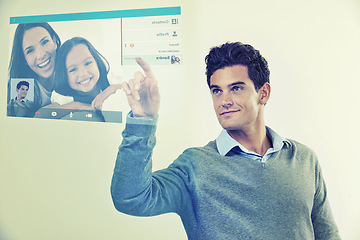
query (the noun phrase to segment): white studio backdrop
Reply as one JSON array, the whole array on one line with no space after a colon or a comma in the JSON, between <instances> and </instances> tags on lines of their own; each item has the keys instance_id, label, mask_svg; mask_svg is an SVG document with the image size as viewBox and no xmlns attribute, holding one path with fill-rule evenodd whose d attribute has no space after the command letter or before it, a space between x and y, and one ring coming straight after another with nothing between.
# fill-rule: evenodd
<instances>
[{"instance_id":1,"label":"white studio backdrop","mask_svg":"<svg viewBox=\"0 0 360 240\"><path fill-rule=\"evenodd\" d=\"M357 150L360 131L360 111L356 100L360 83L357 72L360 67L358 57L360 53L360 1L353 0L288 1L284 0L226 1L207 0L191 1L160 0L156 1L132 0L76 1L64 0L58 3L41 0L0 0L1 37L0 78L0 198L0 239L15 240L142 239L187 239L178 215L170 214L149 218L132 217L116 212L111 202L110 183L117 150L121 140L122 124L111 124L11 118L6 117L6 94L9 51L12 41L9 17L19 16L177 6L182 6L183 62L183 81L177 86L159 86L163 94L162 101L166 107L161 114L165 116L170 108L165 102L168 91L183 91L184 97L178 100L184 108L184 117L173 125L159 124L157 135L157 144L154 154L154 169L166 168L185 148L203 145L217 137L221 129L212 110L212 103L206 83L204 58L210 47L229 41L241 41L257 48L268 61L270 66L272 91L270 101L266 107L265 119L267 124L283 136L297 140L313 148L319 157L327 185L332 209L343 239L355 240L360 238L360 232L356 224L360 221L360 194L358 185L360 178L357 170L360 166ZM110 57L112 51L105 50Z\"/></svg>"}]
</instances>

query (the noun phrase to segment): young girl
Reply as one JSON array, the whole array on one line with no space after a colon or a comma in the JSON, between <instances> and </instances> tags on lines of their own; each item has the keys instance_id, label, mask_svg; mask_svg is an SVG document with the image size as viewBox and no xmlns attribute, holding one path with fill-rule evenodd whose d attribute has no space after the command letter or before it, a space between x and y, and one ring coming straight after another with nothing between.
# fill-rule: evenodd
<instances>
[{"instance_id":1,"label":"young girl","mask_svg":"<svg viewBox=\"0 0 360 240\"><path fill-rule=\"evenodd\" d=\"M121 88L121 84L116 84L110 85L108 79L109 65L107 61L94 47L89 41L84 38L78 37L74 37L74 38L67 40L61 47L57 55L55 70L55 91L62 95L73 97L74 101L68 103L62 104L58 102L56 107L53 103L51 108L59 108L75 110L102 110L103 102L111 95ZM53 100L57 103L56 96Z\"/></svg>"},{"instance_id":2,"label":"young girl","mask_svg":"<svg viewBox=\"0 0 360 240\"><path fill-rule=\"evenodd\" d=\"M14 37L9 68L8 97L8 116L33 117L37 109L45 106L51 103L50 99L54 86L54 80L53 76L55 65L56 54L60 47L61 43L59 36L48 23L27 23L25 24L19 24L16 29ZM34 101L26 103L18 104L11 103L11 83L12 79L34 79Z\"/></svg>"}]
</instances>

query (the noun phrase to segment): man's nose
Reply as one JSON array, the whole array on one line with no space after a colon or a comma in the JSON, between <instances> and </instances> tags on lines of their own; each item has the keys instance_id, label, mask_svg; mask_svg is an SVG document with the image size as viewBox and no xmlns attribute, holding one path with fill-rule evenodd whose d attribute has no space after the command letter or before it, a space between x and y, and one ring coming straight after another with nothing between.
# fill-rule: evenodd
<instances>
[{"instance_id":1,"label":"man's nose","mask_svg":"<svg viewBox=\"0 0 360 240\"><path fill-rule=\"evenodd\" d=\"M232 94L226 93L224 92L222 96L223 97L222 102L222 106L226 108L227 108L233 105L233 101L231 95Z\"/></svg>"}]
</instances>

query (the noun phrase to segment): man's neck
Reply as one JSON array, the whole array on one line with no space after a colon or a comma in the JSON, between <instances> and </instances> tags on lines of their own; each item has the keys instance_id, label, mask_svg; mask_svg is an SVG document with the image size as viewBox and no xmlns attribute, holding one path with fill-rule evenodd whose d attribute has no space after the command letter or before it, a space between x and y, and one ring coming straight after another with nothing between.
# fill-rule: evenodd
<instances>
[{"instance_id":1,"label":"man's neck","mask_svg":"<svg viewBox=\"0 0 360 240\"><path fill-rule=\"evenodd\" d=\"M24 98L18 96L14 99L18 102L21 102Z\"/></svg>"},{"instance_id":2,"label":"man's neck","mask_svg":"<svg viewBox=\"0 0 360 240\"><path fill-rule=\"evenodd\" d=\"M263 156L269 148L271 148L272 144L270 139L267 135L267 133L265 125L262 126L257 128L252 128L244 130L229 130L227 131L229 135L247 149L260 155Z\"/></svg>"}]
</instances>

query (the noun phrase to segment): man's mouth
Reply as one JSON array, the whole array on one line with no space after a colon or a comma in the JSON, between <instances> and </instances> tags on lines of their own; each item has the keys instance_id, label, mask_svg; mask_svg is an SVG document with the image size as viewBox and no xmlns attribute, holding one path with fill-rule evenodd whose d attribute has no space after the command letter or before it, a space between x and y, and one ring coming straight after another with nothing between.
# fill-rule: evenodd
<instances>
[{"instance_id":1,"label":"man's mouth","mask_svg":"<svg viewBox=\"0 0 360 240\"><path fill-rule=\"evenodd\" d=\"M229 115L236 112L241 111L239 110L231 110L229 111L225 111L220 113L221 116L226 115L224 116Z\"/></svg>"}]
</instances>

